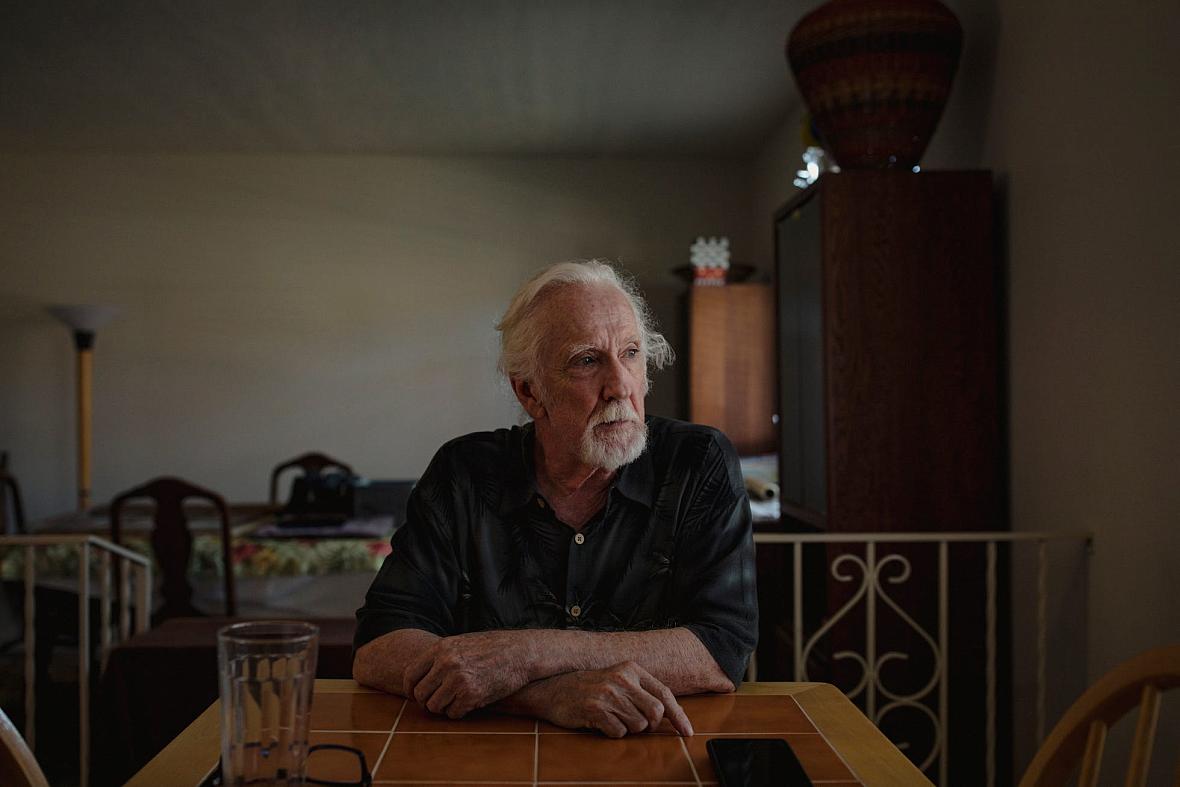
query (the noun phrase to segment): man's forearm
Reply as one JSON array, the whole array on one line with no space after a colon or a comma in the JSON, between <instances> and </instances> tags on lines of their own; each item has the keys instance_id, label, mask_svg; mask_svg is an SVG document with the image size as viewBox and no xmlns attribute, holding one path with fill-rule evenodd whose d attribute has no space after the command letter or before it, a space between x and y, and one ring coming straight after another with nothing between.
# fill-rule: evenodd
<instances>
[{"instance_id":1,"label":"man's forearm","mask_svg":"<svg viewBox=\"0 0 1180 787\"><path fill-rule=\"evenodd\" d=\"M694 735L692 724L672 691L635 662L623 662L606 669L569 672L531 683L492 706L497 711L533 716L570 729L589 728L597 729L610 737L621 737L625 734L657 729L665 719L677 734L689 736Z\"/></svg>"},{"instance_id":2,"label":"man's forearm","mask_svg":"<svg viewBox=\"0 0 1180 787\"><path fill-rule=\"evenodd\" d=\"M552 705L553 699L554 682L561 676L555 676L531 682L513 694L498 701L489 707L494 710L505 713L539 718L543 716L546 709Z\"/></svg>"},{"instance_id":3,"label":"man's forearm","mask_svg":"<svg viewBox=\"0 0 1180 787\"><path fill-rule=\"evenodd\" d=\"M443 638L414 628L391 632L368 643L357 651L353 669L354 678L360 683L404 696L414 686L403 686L406 679L417 685L440 657L448 660L448 669L462 669L468 674L485 674L499 678L516 674L519 688L564 673L604 669L626 662L636 662L676 695L731 691L735 688L697 637L685 628L637 632L598 632L546 629L500 630ZM416 664L413 676L406 678L407 667ZM429 695L439 682L429 680ZM432 662L426 654L433 652L436 660Z\"/></svg>"},{"instance_id":4,"label":"man's forearm","mask_svg":"<svg viewBox=\"0 0 1180 787\"><path fill-rule=\"evenodd\" d=\"M533 682L567 672L603 669L627 661L637 662L676 695L733 691L735 687L697 637L685 628L632 632L603 632L547 629L512 631L514 635L531 638L528 644L533 653L529 666L529 678Z\"/></svg>"},{"instance_id":5,"label":"man's forearm","mask_svg":"<svg viewBox=\"0 0 1180 787\"><path fill-rule=\"evenodd\" d=\"M441 638L436 635L419 629L401 629L388 633L369 642L356 652L353 665L353 677L358 683L405 697L403 682L405 668Z\"/></svg>"}]
</instances>

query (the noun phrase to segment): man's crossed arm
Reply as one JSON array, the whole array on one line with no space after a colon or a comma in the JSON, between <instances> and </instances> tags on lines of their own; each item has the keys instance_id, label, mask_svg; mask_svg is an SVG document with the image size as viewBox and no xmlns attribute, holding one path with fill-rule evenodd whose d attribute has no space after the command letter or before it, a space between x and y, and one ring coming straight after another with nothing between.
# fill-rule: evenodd
<instances>
[{"instance_id":1,"label":"man's crossed arm","mask_svg":"<svg viewBox=\"0 0 1180 787\"><path fill-rule=\"evenodd\" d=\"M458 719L477 708L495 704L499 710L538 717L565 727L593 727L613 737L656 727L666 717L679 734L692 735L692 728L674 696L697 693L734 691L734 686L698 638L686 628L636 632L592 632L546 629L488 631L442 637L417 629L396 630L369 642L357 651L352 673L358 682L412 699L433 712Z\"/></svg>"}]
</instances>

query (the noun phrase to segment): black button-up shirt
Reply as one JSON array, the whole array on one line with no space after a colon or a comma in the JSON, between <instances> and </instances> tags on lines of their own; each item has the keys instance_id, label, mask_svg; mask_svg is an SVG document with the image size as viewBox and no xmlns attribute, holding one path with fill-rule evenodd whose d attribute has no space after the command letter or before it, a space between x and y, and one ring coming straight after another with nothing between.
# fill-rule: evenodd
<instances>
[{"instance_id":1,"label":"black button-up shirt","mask_svg":"<svg viewBox=\"0 0 1180 787\"><path fill-rule=\"evenodd\" d=\"M491 629L562 628L607 631L663 629L684 626L698 637L733 683L738 686L757 638L757 609L751 516L736 454L725 436L712 428L649 416L648 448L638 459L618 471L602 511L578 532L559 521L537 490L533 465L532 425L468 435L442 446L410 497L406 522L393 537L391 550L357 613L356 648L389 631L413 627L442 636Z\"/></svg>"}]
</instances>

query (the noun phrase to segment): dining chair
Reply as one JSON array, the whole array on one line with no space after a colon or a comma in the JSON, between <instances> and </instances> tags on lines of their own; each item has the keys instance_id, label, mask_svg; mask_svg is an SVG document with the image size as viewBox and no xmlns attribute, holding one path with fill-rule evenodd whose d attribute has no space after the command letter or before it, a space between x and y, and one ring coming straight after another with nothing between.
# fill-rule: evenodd
<instances>
[{"instance_id":1,"label":"dining chair","mask_svg":"<svg viewBox=\"0 0 1180 787\"><path fill-rule=\"evenodd\" d=\"M1041 745L1020 782L1020 787L1047 787L1066 784L1072 773L1080 767L1077 787L1092 787L1099 783L1099 772L1108 729L1137 705L1139 710L1125 781L1126 787L1142 787L1146 782L1150 764L1162 692L1180 686L1180 643L1147 651L1113 668L1083 693L1065 713ZM1114 783L1109 777L1101 783ZM1176 749L1169 747L1168 753L1174 753Z\"/></svg>"},{"instance_id":2,"label":"dining chair","mask_svg":"<svg viewBox=\"0 0 1180 787\"><path fill-rule=\"evenodd\" d=\"M216 510L220 525L226 615L236 615L236 599L231 554L231 539L228 510L225 500L218 494L176 477L160 477L115 496L110 505L110 524L112 541L121 544L122 518L125 504L132 499L150 498L155 501L154 525L149 539L161 574L161 595L164 605L153 617L153 623L175 617L198 617L207 614L192 605L192 587L188 579L188 568L192 552L192 537L183 505L187 499L202 499L211 503Z\"/></svg>"},{"instance_id":3,"label":"dining chair","mask_svg":"<svg viewBox=\"0 0 1180 787\"><path fill-rule=\"evenodd\" d=\"M19 484L16 479L8 470L8 452L0 452L0 535L21 535L27 532ZM14 579L5 579L0 582L5 602L14 620L23 621L24 611L24 580ZM23 641L23 625L20 633L10 640L0 644L0 653L4 653ZM11 519L8 515L11 507Z\"/></svg>"},{"instance_id":4,"label":"dining chair","mask_svg":"<svg viewBox=\"0 0 1180 787\"><path fill-rule=\"evenodd\" d=\"M77 620L78 596L71 590L36 583L34 587L34 598L36 611L34 641L35 681L38 686L51 684L49 671L55 648L59 645L78 646L78 627ZM0 452L0 535L28 534L19 482L8 469L8 455ZM25 582L23 577L0 579L4 604L8 607L9 618L16 622L14 637L0 644L0 654L6 653L16 646L25 644ZM91 614L97 617L102 607L94 601L91 605ZM10 507L12 515L11 521L6 517Z\"/></svg>"},{"instance_id":5,"label":"dining chair","mask_svg":"<svg viewBox=\"0 0 1180 787\"><path fill-rule=\"evenodd\" d=\"M347 474L353 474L352 467L323 453L315 452L308 452L278 465L271 471L269 490L269 504L278 506L278 483L280 475L285 471L294 468L300 468L306 476L317 476L328 468L336 468Z\"/></svg>"},{"instance_id":6,"label":"dining chair","mask_svg":"<svg viewBox=\"0 0 1180 787\"><path fill-rule=\"evenodd\" d=\"M0 707L0 783L6 787L48 787L48 781L29 747L4 711Z\"/></svg>"},{"instance_id":7,"label":"dining chair","mask_svg":"<svg viewBox=\"0 0 1180 787\"><path fill-rule=\"evenodd\" d=\"M8 469L8 452L0 452L0 535L24 534L26 530L23 504L18 482ZM11 521L9 517L10 502L12 514Z\"/></svg>"}]
</instances>

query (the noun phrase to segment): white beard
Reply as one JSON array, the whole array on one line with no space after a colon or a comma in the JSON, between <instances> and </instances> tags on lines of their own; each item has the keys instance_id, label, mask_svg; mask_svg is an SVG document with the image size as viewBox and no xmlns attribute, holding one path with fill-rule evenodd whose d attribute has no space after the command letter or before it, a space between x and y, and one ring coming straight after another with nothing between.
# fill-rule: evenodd
<instances>
[{"instance_id":1,"label":"white beard","mask_svg":"<svg viewBox=\"0 0 1180 787\"><path fill-rule=\"evenodd\" d=\"M640 419L631 404L624 400L617 400L610 403L597 414L582 436L580 447L580 458L587 465L613 471L637 459L645 451L647 435L647 425ZM627 427L619 433L609 436L599 436L595 431L595 426L615 421L628 421Z\"/></svg>"}]
</instances>

